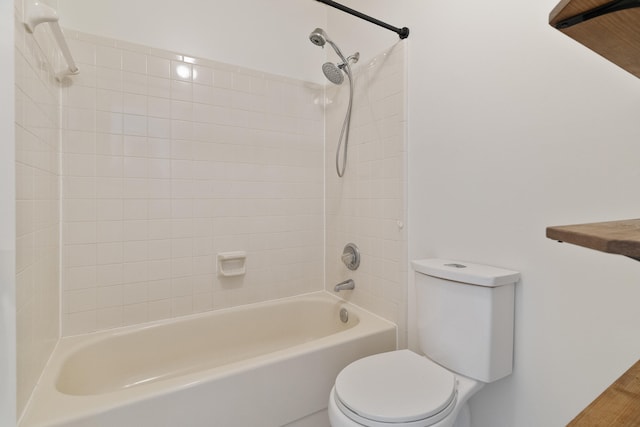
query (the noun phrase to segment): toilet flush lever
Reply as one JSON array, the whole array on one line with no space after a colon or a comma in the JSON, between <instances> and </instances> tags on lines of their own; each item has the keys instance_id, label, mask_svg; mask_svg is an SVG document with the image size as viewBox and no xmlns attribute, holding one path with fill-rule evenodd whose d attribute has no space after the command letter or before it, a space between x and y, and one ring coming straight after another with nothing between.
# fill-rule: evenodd
<instances>
[{"instance_id":1,"label":"toilet flush lever","mask_svg":"<svg viewBox=\"0 0 640 427\"><path fill-rule=\"evenodd\" d=\"M359 267L360 263L360 253L358 247L353 243L348 243L344 248L341 258L346 267L351 270L355 270Z\"/></svg>"}]
</instances>

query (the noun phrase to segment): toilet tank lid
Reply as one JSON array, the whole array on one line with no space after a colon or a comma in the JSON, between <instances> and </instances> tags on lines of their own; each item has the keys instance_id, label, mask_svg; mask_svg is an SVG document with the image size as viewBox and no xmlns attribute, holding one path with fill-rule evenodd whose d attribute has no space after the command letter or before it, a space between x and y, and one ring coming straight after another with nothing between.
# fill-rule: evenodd
<instances>
[{"instance_id":1,"label":"toilet tank lid","mask_svg":"<svg viewBox=\"0 0 640 427\"><path fill-rule=\"evenodd\" d=\"M412 261L412 266L416 272L435 277L465 283L489 287L496 287L511 284L517 282L520 277L520 273L496 267L446 259L424 259Z\"/></svg>"}]
</instances>

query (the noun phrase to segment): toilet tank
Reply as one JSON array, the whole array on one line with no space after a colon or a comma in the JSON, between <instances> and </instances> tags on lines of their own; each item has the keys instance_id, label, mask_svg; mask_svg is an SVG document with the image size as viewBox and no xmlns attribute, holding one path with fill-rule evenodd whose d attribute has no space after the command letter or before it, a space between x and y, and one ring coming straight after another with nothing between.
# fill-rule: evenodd
<instances>
[{"instance_id":1,"label":"toilet tank","mask_svg":"<svg viewBox=\"0 0 640 427\"><path fill-rule=\"evenodd\" d=\"M483 265L440 259L425 259L412 262L415 273L417 326L420 348L430 359L452 371L483 382L493 382L512 373L513 357L514 305L514 287L520 276L518 272Z\"/></svg>"}]
</instances>

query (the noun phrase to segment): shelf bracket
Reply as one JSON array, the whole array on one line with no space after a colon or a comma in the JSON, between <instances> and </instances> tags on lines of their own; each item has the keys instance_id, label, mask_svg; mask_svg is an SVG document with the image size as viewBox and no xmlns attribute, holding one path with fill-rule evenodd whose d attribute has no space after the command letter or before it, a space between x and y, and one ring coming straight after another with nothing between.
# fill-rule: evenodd
<instances>
[{"instance_id":1,"label":"shelf bracket","mask_svg":"<svg viewBox=\"0 0 640 427\"><path fill-rule=\"evenodd\" d=\"M640 0L614 0L574 16L561 20L554 25L556 29L564 29L580 23L600 16L619 11L632 8L640 7Z\"/></svg>"}]
</instances>

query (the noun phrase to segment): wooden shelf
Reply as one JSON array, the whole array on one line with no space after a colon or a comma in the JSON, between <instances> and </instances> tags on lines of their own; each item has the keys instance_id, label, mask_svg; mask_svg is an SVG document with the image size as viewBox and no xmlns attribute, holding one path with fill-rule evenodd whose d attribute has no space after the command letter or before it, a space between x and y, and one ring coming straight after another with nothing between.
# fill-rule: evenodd
<instances>
[{"instance_id":1,"label":"wooden shelf","mask_svg":"<svg viewBox=\"0 0 640 427\"><path fill-rule=\"evenodd\" d=\"M640 425L640 360L625 373L567 425L567 427L588 426L636 426Z\"/></svg>"},{"instance_id":2,"label":"wooden shelf","mask_svg":"<svg viewBox=\"0 0 640 427\"><path fill-rule=\"evenodd\" d=\"M594 223L548 227L545 234L548 238L585 247L608 253L624 255L640 261L640 219L625 220Z\"/></svg>"},{"instance_id":3,"label":"wooden shelf","mask_svg":"<svg viewBox=\"0 0 640 427\"><path fill-rule=\"evenodd\" d=\"M636 76L640 78L640 8L636 7L615 12L600 16L563 29L559 30L595 52ZM596 7L609 3L610 0L562 0L551 12L549 18L550 25L555 26L560 21L585 12Z\"/></svg>"}]
</instances>

